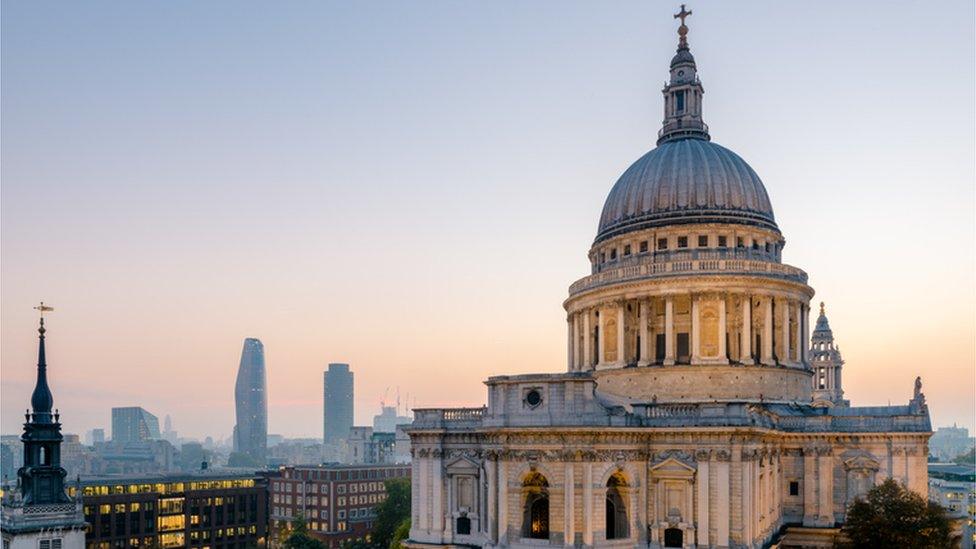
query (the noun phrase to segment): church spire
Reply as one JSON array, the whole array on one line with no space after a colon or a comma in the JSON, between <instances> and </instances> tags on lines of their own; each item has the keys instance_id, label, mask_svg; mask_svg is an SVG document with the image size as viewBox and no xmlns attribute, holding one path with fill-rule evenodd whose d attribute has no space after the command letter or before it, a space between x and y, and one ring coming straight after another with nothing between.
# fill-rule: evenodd
<instances>
[{"instance_id":1,"label":"church spire","mask_svg":"<svg viewBox=\"0 0 976 549\"><path fill-rule=\"evenodd\" d=\"M52 419L53 397L47 382L45 344L44 312L53 311L53 307L47 306L42 302L34 309L40 312L39 340L36 384L31 399L31 403L34 423L50 423Z\"/></svg>"},{"instance_id":2,"label":"church spire","mask_svg":"<svg viewBox=\"0 0 976 549\"><path fill-rule=\"evenodd\" d=\"M702 119L702 102L703 88L698 78L695 60L690 51L687 38L689 30L685 19L693 13L682 4L681 9L673 18L682 20L678 30L679 39L677 51L670 64L670 79L662 91L665 101L665 114L662 128L659 132L657 144L680 139L692 138L710 140L707 126Z\"/></svg>"}]
</instances>

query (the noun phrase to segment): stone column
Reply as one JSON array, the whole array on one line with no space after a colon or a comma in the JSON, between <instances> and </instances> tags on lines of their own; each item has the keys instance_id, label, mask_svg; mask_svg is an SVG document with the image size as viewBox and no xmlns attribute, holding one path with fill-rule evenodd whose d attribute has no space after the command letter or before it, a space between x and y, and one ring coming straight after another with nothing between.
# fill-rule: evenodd
<instances>
[{"instance_id":1,"label":"stone column","mask_svg":"<svg viewBox=\"0 0 976 549\"><path fill-rule=\"evenodd\" d=\"M583 355L581 363L582 367L581 370L588 371L592 369L592 334L590 318L591 317L591 313L589 309L584 309L581 314L583 314L583 330L584 334L583 339Z\"/></svg>"},{"instance_id":2,"label":"stone column","mask_svg":"<svg viewBox=\"0 0 976 549\"><path fill-rule=\"evenodd\" d=\"M593 543L593 494L592 463L587 461L584 465L583 510L584 516L583 545L592 547Z\"/></svg>"},{"instance_id":3,"label":"stone column","mask_svg":"<svg viewBox=\"0 0 976 549\"><path fill-rule=\"evenodd\" d=\"M617 315L617 321L618 325L617 332L617 349L618 347L617 362L621 365L626 365L628 362L628 358L626 352L626 332L625 328L626 306L626 302L623 301L618 302Z\"/></svg>"},{"instance_id":4,"label":"stone column","mask_svg":"<svg viewBox=\"0 0 976 549\"><path fill-rule=\"evenodd\" d=\"M431 499L432 517L431 532L439 536L442 532L444 528L443 484L442 477L442 466L441 453L438 449L431 452L431 464L433 469L431 477Z\"/></svg>"},{"instance_id":5,"label":"stone column","mask_svg":"<svg viewBox=\"0 0 976 549\"><path fill-rule=\"evenodd\" d=\"M674 301L673 296L666 296L665 307L665 356L664 365L675 365L675 345L674 314Z\"/></svg>"},{"instance_id":6,"label":"stone column","mask_svg":"<svg viewBox=\"0 0 976 549\"><path fill-rule=\"evenodd\" d=\"M498 460L498 510L497 514L498 518L497 537L498 544L503 547L508 545L508 483L506 462Z\"/></svg>"},{"instance_id":7,"label":"stone column","mask_svg":"<svg viewBox=\"0 0 976 549\"><path fill-rule=\"evenodd\" d=\"M773 299L771 295L764 298L764 320L762 342L762 348L761 363L769 365L773 364Z\"/></svg>"},{"instance_id":8,"label":"stone column","mask_svg":"<svg viewBox=\"0 0 976 549\"><path fill-rule=\"evenodd\" d=\"M642 464L639 475L640 489L639 514L640 520L638 524L637 540L639 545L645 545L648 543L647 534L647 527L649 523L648 510L648 481L647 468L646 464Z\"/></svg>"},{"instance_id":9,"label":"stone column","mask_svg":"<svg viewBox=\"0 0 976 549\"><path fill-rule=\"evenodd\" d=\"M419 521L417 527L422 533L429 533L430 528L429 515L430 505L428 499L429 485L429 474L428 476L429 460L425 455L427 451L425 448L422 452L418 450L417 454L419 477L418 484L419 488L418 499L420 511L419 514Z\"/></svg>"},{"instance_id":10,"label":"stone column","mask_svg":"<svg viewBox=\"0 0 976 549\"><path fill-rule=\"evenodd\" d=\"M575 315L570 314L567 320L567 370L571 372L575 371L574 346L575 341L574 338L574 323Z\"/></svg>"},{"instance_id":11,"label":"stone column","mask_svg":"<svg viewBox=\"0 0 976 549\"><path fill-rule=\"evenodd\" d=\"M691 357L691 364L697 364L700 360L700 354L699 350L700 342L700 322L699 315L700 311L699 302L699 296L692 294L691 301Z\"/></svg>"},{"instance_id":12,"label":"stone column","mask_svg":"<svg viewBox=\"0 0 976 549\"><path fill-rule=\"evenodd\" d=\"M498 462L494 459L489 459L486 463L486 476L488 488L487 501L487 506L488 510L487 517L487 527L488 539L492 545L497 544L498 538L498 518L497 514L498 502L498 487L497 472Z\"/></svg>"},{"instance_id":13,"label":"stone column","mask_svg":"<svg viewBox=\"0 0 976 549\"><path fill-rule=\"evenodd\" d=\"M575 510L574 501L575 495L574 491L575 487L574 466L574 462L568 462L565 464L564 501L564 545L570 547L574 547L575 529Z\"/></svg>"},{"instance_id":14,"label":"stone column","mask_svg":"<svg viewBox=\"0 0 976 549\"><path fill-rule=\"evenodd\" d=\"M725 294L720 296L718 312L719 316L718 328L719 334L719 357L721 362L726 364L729 362L728 357L727 341L728 337L727 332L727 297Z\"/></svg>"},{"instance_id":15,"label":"stone column","mask_svg":"<svg viewBox=\"0 0 976 549\"><path fill-rule=\"evenodd\" d=\"M751 333L752 321L751 314L752 306L752 300L751 296L745 295L742 304L742 328L740 332L740 354L739 361L743 364L753 364L752 353L752 337Z\"/></svg>"},{"instance_id":16,"label":"stone column","mask_svg":"<svg viewBox=\"0 0 976 549\"><path fill-rule=\"evenodd\" d=\"M596 368L599 369L606 361L605 357L606 329L606 323L609 316L609 310L605 308L600 308L599 312L598 323L599 332L598 333L598 338Z\"/></svg>"},{"instance_id":17,"label":"stone column","mask_svg":"<svg viewBox=\"0 0 976 549\"><path fill-rule=\"evenodd\" d=\"M804 352L803 349L805 346L803 343L803 318L804 306L800 301L795 304L796 318L794 338L795 356L795 362L802 364L804 362L803 357Z\"/></svg>"},{"instance_id":18,"label":"stone column","mask_svg":"<svg viewBox=\"0 0 976 549\"><path fill-rule=\"evenodd\" d=\"M833 501L833 463L832 450L829 446L821 449L818 453L819 487L819 525L827 527L833 526L834 522Z\"/></svg>"},{"instance_id":19,"label":"stone column","mask_svg":"<svg viewBox=\"0 0 976 549\"><path fill-rule=\"evenodd\" d=\"M650 319L650 314L651 308L647 298L639 301L639 330L640 346L638 366L645 366L651 362L650 355L650 351L648 327L648 323Z\"/></svg>"},{"instance_id":20,"label":"stone column","mask_svg":"<svg viewBox=\"0 0 976 549\"><path fill-rule=\"evenodd\" d=\"M716 546L721 547L728 547L730 535L730 511L731 507L730 494L730 466L729 457L726 452L724 455L718 455L718 459L715 463L716 469L716 527L717 533L716 542Z\"/></svg>"},{"instance_id":21,"label":"stone column","mask_svg":"<svg viewBox=\"0 0 976 549\"><path fill-rule=\"evenodd\" d=\"M790 348L790 336L789 327L791 312L790 313L791 307L789 300L783 300L782 324L781 328L782 336L782 347L783 351L780 357L780 362L786 364L791 363L792 361L789 350Z\"/></svg>"},{"instance_id":22,"label":"stone column","mask_svg":"<svg viewBox=\"0 0 976 549\"><path fill-rule=\"evenodd\" d=\"M709 467L710 451L699 451L696 456L698 459L698 469L696 477L697 491L697 509L696 542L698 547L709 547Z\"/></svg>"},{"instance_id":23,"label":"stone column","mask_svg":"<svg viewBox=\"0 0 976 549\"><path fill-rule=\"evenodd\" d=\"M808 354L810 342L809 327L809 305L801 305L801 319L802 333L801 360L803 364L808 365Z\"/></svg>"},{"instance_id":24,"label":"stone column","mask_svg":"<svg viewBox=\"0 0 976 549\"><path fill-rule=\"evenodd\" d=\"M742 516L742 540L747 546L751 546L755 536L754 525L756 517L754 511L754 489L753 485L754 475L754 460L743 451L741 466L742 498L741 512Z\"/></svg>"},{"instance_id":25,"label":"stone column","mask_svg":"<svg viewBox=\"0 0 976 549\"><path fill-rule=\"evenodd\" d=\"M803 448L803 469L804 473L803 484L803 525L809 527L817 526L818 511L817 507L818 501L816 495L818 485L817 478L817 462L816 449L812 447Z\"/></svg>"}]
</instances>

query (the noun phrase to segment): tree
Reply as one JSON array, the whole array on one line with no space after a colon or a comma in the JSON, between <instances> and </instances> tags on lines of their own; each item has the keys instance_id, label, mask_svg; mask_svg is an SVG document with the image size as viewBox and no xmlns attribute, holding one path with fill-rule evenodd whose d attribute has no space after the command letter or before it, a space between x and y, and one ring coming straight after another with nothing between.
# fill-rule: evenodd
<instances>
[{"instance_id":1,"label":"tree","mask_svg":"<svg viewBox=\"0 0 976 549\"><path fill-rule=\"evenodd\" d=\"M962 465L973 465L976 461L976 446L967 452L959 455L952 460L957 464Z\"/></svg>"},{"instance_id":2,"label":"tree","mask_svg":"<svg viewBox=\"0 0 976 549\"><path fill-rule=\"evenodd\" d=\"M411 522L410 518L405 518L396 529L388 549L403 549L402 542L408 539L411 526Z\"/></svg>"},{"instance_id":3,"label":"tree","mask_svg":"<svg viewBox=\"0 0 976 549\"><path fill-rule=\"evenodd\" d=\"M286 549L324 549L324 544L320 541L312 537L308 534L307 525L303 516L300 515L291 522L292 527L290 535L285 540L283 546Z\"/></svg>"},{"instance_id":4,"label":"tree","mask_svg":"<svg viewBox=\"0 0 976 549\"><path fill-rule=\"evenodd\" d=\"M850 539L852 548L909 547L917 549L939 549L951 546L951 527L944 508L933 502L927 502L920 496L892 479L887 480L872 488L863 499L859 498L849 507L842 531Z\"/></svg>"},{"instance_id":5,"label":"tree","mask_svg":"<svg viewBox=\"0 0 976 549\"><path fill-rule=\"evenodd\" d=\"M411 488L410 479L405 478L386 479L385 484L386 498L376 506L376 517L371 537L371 546L384 549L389 547L397 530L405 520L409 520L411 504Z\"/></svg>"},{"instance_id":6,"label":"tree","mask_svg":"<svg viewBox=\"0 0 976 549\"><path fill-rule=\"evenodd\" d=\"M227 467L262 467L262 464L258 462L255 458L245 453L239 452L232 452L229 457Z\"/></svg>"}]
</instances>

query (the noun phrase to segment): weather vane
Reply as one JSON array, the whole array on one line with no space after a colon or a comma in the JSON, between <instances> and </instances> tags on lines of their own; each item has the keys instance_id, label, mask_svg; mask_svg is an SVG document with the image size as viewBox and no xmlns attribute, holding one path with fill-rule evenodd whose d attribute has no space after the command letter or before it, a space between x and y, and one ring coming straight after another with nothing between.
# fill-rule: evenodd
<instances>
[{"instance_id":1,"label":"weather vane","mask_svg":"<svg viewBox=\"0 0 976 549\"><path fill-rule=\"evenodd\" d=\"M54 308L50 306L45 305L42 300L39 305L34 307L34 309L39 311L41 320L43 324L43 316L45 312L49 312L54 310Z\"/></svg>"}]
</instances>

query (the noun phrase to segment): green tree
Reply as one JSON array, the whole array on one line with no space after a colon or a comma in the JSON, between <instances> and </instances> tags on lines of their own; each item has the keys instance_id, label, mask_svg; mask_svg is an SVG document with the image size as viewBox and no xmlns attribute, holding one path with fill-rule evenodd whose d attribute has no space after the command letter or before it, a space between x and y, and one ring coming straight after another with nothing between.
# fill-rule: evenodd
<instances>
[{"instance_id":1,"label":"green tree","mask_svg":"<svg viewBox=\"0 0 976 549\"><path fill-rule=\"evenodd\" d=\"M409 520L411 504L411 484L409 478L396 478L385 480L386 498L376 506L376 517L371 537L371 546L378 548L385 549L389 547L396 531L405 520Z\"/></svg>"},{"instance_id":2,"label":"green tree","mask_svg":"<svg viewBox=\"0 0 976 549\"><path fill-rule=\"evenodd\" d=\"M232 452L229 457L227 467L262 467L262 464L248 454L240 452Z\"/></svg>"},{"instance_id":3,"label":"green tree","mask_svg":"<svg viewBox=\"0 0 976 549\"><path fill-rule=\"evenodd\" d=\"M944 508L933 502L928 502L915 492L911 491L892 479L888 479L870 490L865 498L859 498L850 506L842 531L849 539L853 548L908 547L919 549L939 549L951 546L951 527Z\"/></svg>"},{"instance_id":4,"label":"green tree","mask_svg":"<svg viewBox=\"0 0 976 549\"><path fill-rule=\"evenodd\" d=\"M286 549L324 549L324 544L320 541L314 538L309 535L306 522L303 516L300 515L291 522L291 533L285 540L283 546Z\"/></svg>"},{"instance_id":5,"label":"green tree","mask_svg":"<svg viewBox=\"0 0 976 549\"><path fill-rule=\"evenodd\" d=\"M410 518L405 518L396 529L388 549L402 549L403 547L402 542L408 539L411 526L411 522Z\"/></svg>"},{"instance_id":6,"label":"green tree","mask_svg":"<svg viewBox=\"0 0 976 549\"><path fill-rule=\"evenodd\" d=\"M967 452L959 455L952 460L957 464L964 465L971 465L976 464L976 446Z\"/></svg>"}]
</instances>

